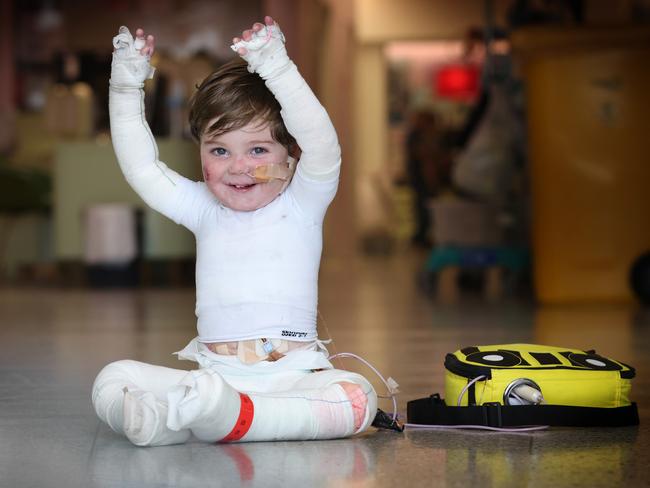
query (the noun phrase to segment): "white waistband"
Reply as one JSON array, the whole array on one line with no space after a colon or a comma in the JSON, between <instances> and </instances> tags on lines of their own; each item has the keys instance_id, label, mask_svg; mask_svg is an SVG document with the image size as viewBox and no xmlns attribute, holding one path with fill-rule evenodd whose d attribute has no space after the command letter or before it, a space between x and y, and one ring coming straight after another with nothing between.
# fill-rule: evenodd
<instances>
[{"instance_id":1,"label":"white waistband","mask_svg":"<svg viewBox=\"0 0 650 488\"><path fill-rule=\"evenodd\" d=\"M197 325L200 342L227 342L254 339L262 337L273 339L281 339L303 341L317 340L316 323L316 311L298 308L283 304L265 303L242 303L234 305L222 306L214 305L197 308L198 321Z\"/></svg>"}]
</instances>

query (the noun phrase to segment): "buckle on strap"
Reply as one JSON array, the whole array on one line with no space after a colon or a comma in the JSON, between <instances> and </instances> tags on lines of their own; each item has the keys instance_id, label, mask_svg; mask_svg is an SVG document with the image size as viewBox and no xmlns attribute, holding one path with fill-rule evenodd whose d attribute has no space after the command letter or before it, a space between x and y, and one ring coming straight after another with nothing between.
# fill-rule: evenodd
<instances>
[{"instance_id":1,"label":"buckle on strap","mask_svg":"<svg viewBox=\"0 0 650 488\"><path fill-rule=\"evenodd\" d=\"M502 405L497 402L490 402L484 403L481 407L482 409L483 425L491 427L496 427L498 428L503 426L501 409Z\"/></svg>"}]
</instances>

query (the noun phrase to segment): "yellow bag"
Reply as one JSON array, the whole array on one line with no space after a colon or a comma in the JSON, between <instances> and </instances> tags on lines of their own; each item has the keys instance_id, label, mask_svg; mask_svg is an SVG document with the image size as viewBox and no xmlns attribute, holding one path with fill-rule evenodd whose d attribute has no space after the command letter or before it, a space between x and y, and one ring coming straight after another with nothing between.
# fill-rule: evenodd
<instances>
[{"instance_id":1,"label":"yellow bag","mask_svg":"<svg viewBox=\"0 0 650 488\"><path fill-rule=\"evenodd\" d=\"M450 425L465 424L497 427L526 425L607 426L637 425L639 421L636 404L630 402L631 382L636 370L628 365L599 355L592 351L527 344L506 344L463 348L446 356L445 396L449 406L437 395L413 401L408 404L408 423Z\"/></svg>"}]
</instances>

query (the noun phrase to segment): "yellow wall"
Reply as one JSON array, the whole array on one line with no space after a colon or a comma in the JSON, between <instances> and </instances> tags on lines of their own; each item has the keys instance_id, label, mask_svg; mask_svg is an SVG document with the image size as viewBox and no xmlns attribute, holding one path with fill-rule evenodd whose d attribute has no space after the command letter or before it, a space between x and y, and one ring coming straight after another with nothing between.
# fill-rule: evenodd
<instances>
[{"instance_id":1,"label":"yellow wall","mask_svg":"<svg viewBox=\"0 0 650 488\"><path fill-rule=\"evenodd\" d=\"M533 238L535 286L539 300L549 303L580 301L619 301L632 299L628 279L631 263L650 246L650 229L648 225L650 168L648 164L647 121L650 105L648 90L650 83L650 29L621 28L617 29L536 30L522 33L514 41L526 61L527 108L529 124L529 151L533 197Z\"/></svg>"}]
</instances>

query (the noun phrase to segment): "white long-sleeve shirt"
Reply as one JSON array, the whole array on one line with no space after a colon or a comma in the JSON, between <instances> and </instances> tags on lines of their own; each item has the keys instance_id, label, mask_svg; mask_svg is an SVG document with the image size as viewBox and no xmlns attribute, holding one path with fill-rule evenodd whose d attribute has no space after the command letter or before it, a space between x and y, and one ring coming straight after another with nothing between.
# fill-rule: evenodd
<instances>
[{"instance_id":1,"label":"white long-sleeve shirt","mask_svg":"<svg viewBox=\"0 0 650 488\"><path fill-rule=\"evenodd\" d=\"M203 182L194 182L173 171L158 159L157 146L144 117L144 96L141 80L133 80L129 62L143 63L141 58L114 55L109 104L113 145L121 168L128 182L147 204L194 233L197 247L196 277L198 332L200 342L226 342L264 337L306 341L316 339L317 285L322 246L322 226L326 210L336 193L340 164L340 150L336 134L327 114L282 48L279 56L277 51L267 60L257 57L255 68L282 107L281 113L286 126L303 151L295 174L287 189L265 207L249 212L235 211L221 204Z\"/></svg>"}]
</instances>

